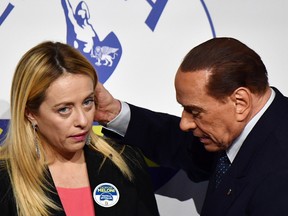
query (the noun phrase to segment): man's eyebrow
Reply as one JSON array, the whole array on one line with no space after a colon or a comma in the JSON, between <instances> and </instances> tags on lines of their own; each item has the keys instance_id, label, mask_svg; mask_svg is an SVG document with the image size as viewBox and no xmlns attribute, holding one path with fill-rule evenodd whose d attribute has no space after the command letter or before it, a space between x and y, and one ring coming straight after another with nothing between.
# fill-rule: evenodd
<instances>
[{"instance_id":1,"label":"man's eyebrow","mask_svg":"<svg viewBox=\"0 0 288 216\"><path fill-rule=\"evenodd\" d=\"M191 110L200 112L204 112L204 109L200 107L193 105L183 105L183 108L186 110Z\"/></svg>"}]
</instances>

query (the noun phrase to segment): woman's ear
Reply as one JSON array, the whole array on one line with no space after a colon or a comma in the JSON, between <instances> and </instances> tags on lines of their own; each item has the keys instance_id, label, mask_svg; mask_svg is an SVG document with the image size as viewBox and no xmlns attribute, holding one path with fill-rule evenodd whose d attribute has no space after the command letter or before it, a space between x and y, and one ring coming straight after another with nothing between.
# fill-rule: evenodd
<instances>
[{"instance_id":1,"label":"woman's ear","mask_svg":"<svg viewBox=\"0 0 288 216\"><path fill-rule=\"evenodd\" d=\"M32 125L37 125L37 121L35 117L35 114L32 112L27 108L25 110L25 115L28 120L29 120Z\"/></svg>"},{"instance_id":2,"label":"woman's ear","mask_svg":"<svg viewBox=\"0 0 288 216\"><path fill-rule=\"evenodd\" d=\"M246 119L248 116L251 110L252 106L252 96L250 90L246 88L242 87L238 88L233 92L233 93L232 97L235 104L235 108L236 118L238 121L242 121Z\"/></svg>"}]
</instances>

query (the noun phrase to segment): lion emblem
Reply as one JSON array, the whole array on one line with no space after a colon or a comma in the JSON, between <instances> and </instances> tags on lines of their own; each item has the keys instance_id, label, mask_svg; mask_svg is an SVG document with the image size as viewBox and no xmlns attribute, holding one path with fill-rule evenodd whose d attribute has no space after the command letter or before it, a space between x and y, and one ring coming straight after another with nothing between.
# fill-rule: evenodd
<instances>
[{"instance_id":1,"label":"lion emblem","mask_svg":"<svg viewBox=\"0 0 288 216\"><path fill-rule=\"evenodd\" d=\"M97 62L94 63L98 66L99 66L103 65L111 67L113 64L113 60L117 54L118 48L116 48L105 46L99 47L101 46L96 46L94 54L93 54L90 56L97 59Z\"/></svg>"}]
</instances>

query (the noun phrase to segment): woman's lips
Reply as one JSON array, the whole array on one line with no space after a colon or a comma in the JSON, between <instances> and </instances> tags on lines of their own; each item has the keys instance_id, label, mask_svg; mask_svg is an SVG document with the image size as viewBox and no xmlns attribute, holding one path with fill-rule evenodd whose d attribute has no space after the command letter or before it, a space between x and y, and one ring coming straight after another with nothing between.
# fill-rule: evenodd
<instances>
[{"instance_id":1,"label":"woman's lips","mask_svg":"<svg viewBox=\"0 0 288 216\"><path fill-rule=\"evenodd\" d=\"M76 141L79 142L86 140L86 138L87 132L83 133L70 136L72 138Z\"/></svg>"}]
</instances>

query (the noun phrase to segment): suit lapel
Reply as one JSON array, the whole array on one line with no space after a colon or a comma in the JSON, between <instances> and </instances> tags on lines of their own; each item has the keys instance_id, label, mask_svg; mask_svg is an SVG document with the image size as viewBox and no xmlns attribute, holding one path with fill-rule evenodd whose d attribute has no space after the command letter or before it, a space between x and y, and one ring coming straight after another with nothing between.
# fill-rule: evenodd
<instances>
[{"instance_id":1,"label":"suit lapel","mask_svg":"<svg viewBox=\"0 0 288 216\"><path fill-rule=\"evenodd\" d=\"M117 207L110 208L106 208L102 207L96 203L93 196L94 190L99 184L103 183L107 183L112 178L115 173L113 170L112 166L108 165L108 161L105 161L104 165L103 163L103 159L104 159L103 155L96 151L92 150L87 146L85 146L84 150L85 154L86 164L88 172L91 191L94 206L94 210L95 210L97 216L104 216L117 215Z\"/></svg>"},{"instance_id":2,"label":"suit lapel","mask_svg":"<svg viewBox=\"0 0 288 216\"><path fill-rule=\"evenodd\" d=\"M50 199L54 201L59 208L63 209L63 207L59 196L56 190L56 188L52 178L52 176L48 168L47 167L46 174L45 174L47 181L48 179L48 184L46 186L48 190L47 189L46 193ZM51 215L64 216L66 216L65 212L62 210L60 210L50 209Z\"/></svg>"}]
</instances>

